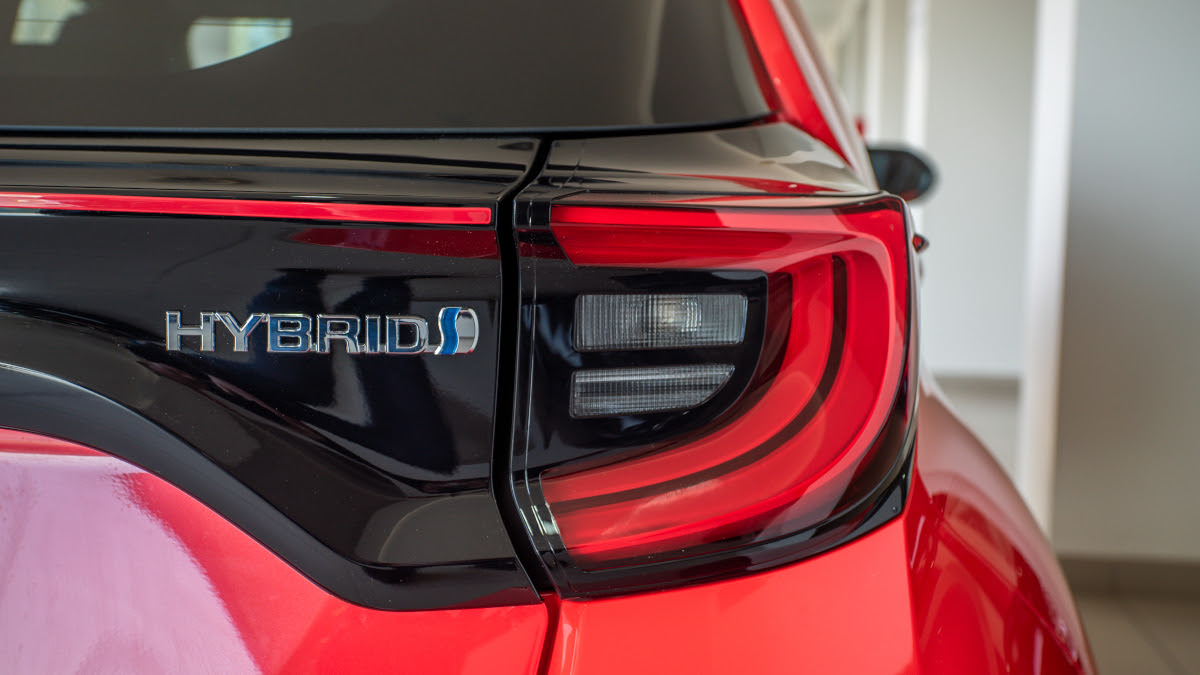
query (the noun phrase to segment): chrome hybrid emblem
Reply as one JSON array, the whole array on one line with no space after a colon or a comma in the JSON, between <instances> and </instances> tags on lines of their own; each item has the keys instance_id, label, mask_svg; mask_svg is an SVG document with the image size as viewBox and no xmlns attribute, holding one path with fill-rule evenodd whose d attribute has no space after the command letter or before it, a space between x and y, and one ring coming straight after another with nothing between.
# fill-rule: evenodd
<instances>
[{"instance_id":1,"label":"chrome hybrid emblem","mask_svg":"<svg viewBox=\"0 0 1200 675\"><path fill-rule=\"evenodd\" d=\"M215 328L219 323L232 335L235 352L247 352L252 334L265 335L267 352L276 353L329 353L337 342L350 354L372 354L409 355L427 353L439 355L456 355L471 353L478 343L478 318L472 309L457 307L445 307L440 310L437 322L439 341L431 343L428 321L418 316L367 316L283 314L252 313L245 321L240 321L228 312L201 312L199 325L183 325L180 311L166 311L166 347L172 351L180 350L182 338L199 338L200 351L213 351L215 347Z\"/></svg>"}]
</instances>

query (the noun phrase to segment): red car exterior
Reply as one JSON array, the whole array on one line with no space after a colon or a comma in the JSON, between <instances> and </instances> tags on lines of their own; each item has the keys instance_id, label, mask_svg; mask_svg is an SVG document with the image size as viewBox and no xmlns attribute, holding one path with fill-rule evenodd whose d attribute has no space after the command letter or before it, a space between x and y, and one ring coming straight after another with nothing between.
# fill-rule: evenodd
<instances>
[{"instance_id":1,"label":"red car exterior","mask_svg":"<svg viewBox=\"0 0 1200 675\"><path fill-rule=\"evenodd\" d=\"M533 674L652 673L735 673L1090 674L1095 672L1081 622L1052 550L1001 468L949 409L926 376L911 402L916 429L903 497L887 521L855 538L783 566L616 594L562 594L540 587L540 602L480 602L459 608L388 611L340 598L201 500L142 467L84 444L82 439L10 423L0 433L0 671L19 673L82 672L445 673ZM740 0L733 4L759 57L757 81L774 113L765 123L793 126L834 150L863 181L873 182L865 149L826 84L799 14L784 1ZM328 211L322 203L254 199L241 204L193 198L157 202L120 197L12 190L0 199L0 208L21 211L104 211L278 217L312 221L489 224L492 211L466 208L389 213L341 208ZM604 231L587 228L607 206L567 200L551 216L558 247L578 266L611 266ZM292 239L309 245L405 254L434 246L409 232L384 238L315 225ZM788 207L820 190L759 177L704 175L770 195L693 198L684 205L708 204L718 215L754 199ZM891 357L878 368L899 381L917 349L901 332L909 313L904 286L896 287L896 330L867 345ZM647 244L634 253L614 247L617 262L655 270L676 267L677 258ZM453 245L455 256L495 260L495 239L466 232ZM561 259L561 253L523 243L521 257ZM697 254L713 269L723 265L721 245ZM639 224L661 212L654 203L637 204ZM850 228L826 234L851 237L862 234ZM912 259L909 247L887 260Z\"/></svg>"},{"instance_id":2,"label":"red car exterior","mask_svg":"<svg viewBox=\"0 0 1200 675\"><path fill-rule=\"evenodd\" d=\"M1053 553L1003 471L935 393L924 390L919 408L919 436L913 494L901 518L850 544L783 569L706 585L595 601L563 601L548 595L543 605L404 613L370 610L338 600L309 581L224 519L174 487L131 465L76 445L14 431L2 436L5 555L1 653L14 672L517 673L790 673L800 668L840 673L1094 673L1082 625Z\"/></svg>"}]
</instances>

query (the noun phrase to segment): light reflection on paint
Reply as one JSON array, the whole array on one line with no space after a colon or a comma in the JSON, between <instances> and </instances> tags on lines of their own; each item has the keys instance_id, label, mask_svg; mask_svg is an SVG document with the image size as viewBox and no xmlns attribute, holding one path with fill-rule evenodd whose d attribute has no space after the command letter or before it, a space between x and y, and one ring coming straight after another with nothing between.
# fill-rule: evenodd
<instances>
[{"instance_id":1,"label":"light reflection on paint","mask_svg":"<svg viewBox=\"0 0 1200 675\"><path fill-rule=\"evenodd\" d=\"M0 663L2 672L57 673L61 672L378 673L392 672L528 674L536 671L547 623L547 610L541 605L415 612L388 612L355 606L327 593L219 515L170 484L119 459L74 444L36 435L0 429Z\"/></svg>"}]
</instances>

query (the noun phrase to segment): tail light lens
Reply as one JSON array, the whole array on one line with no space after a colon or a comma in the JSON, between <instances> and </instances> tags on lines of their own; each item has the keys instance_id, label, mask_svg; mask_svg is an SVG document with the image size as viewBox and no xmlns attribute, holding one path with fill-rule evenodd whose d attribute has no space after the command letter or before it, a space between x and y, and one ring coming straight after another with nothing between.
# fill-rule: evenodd
<instances>
[{"instance_id":1,"label":"tail light lens","mask_svg":"<svg viewBox=\"0 0 1200 675\"><path fill-rule=\"evenodd\" d=\"M571 415L578 418L616 416L639 413L667 412L694 408L707 401L720 390L729 379L734 369L731 365L698 364L698 365L590 370L581 370L572 374L571 398Z\"/></svg>"},{"instance_id":2,"label":"tail light lens","mask_svg":"<svg viewBox=\"0 0 1200 675\"><path fill-rule=\"evenodd\" d=\"M913 408L911 253L904 205L887 197L865 203L805 207L804 200L776 201L768 209L735 205L618 206L557 203L533 218L549 224L521 230L524 352L518 365L520 402L512 467L519 506L535 544L564 595L593 595L684 583L783 564L846 540L890 514L886 502L907 457Z\"/></svg>"},{"instance_id":3,"label":"tail light lens","mask_svg":"<svg viewBox=\"0 0 1200 675\"><path fill-rule=\"evenodd\" d=\"M574 341L576 350L583 351L679 348L737 344L743 341L747 301L744 296L727 294L629 294L625 295L582 295L577 298Z\"/></svg>"}]
</instances>

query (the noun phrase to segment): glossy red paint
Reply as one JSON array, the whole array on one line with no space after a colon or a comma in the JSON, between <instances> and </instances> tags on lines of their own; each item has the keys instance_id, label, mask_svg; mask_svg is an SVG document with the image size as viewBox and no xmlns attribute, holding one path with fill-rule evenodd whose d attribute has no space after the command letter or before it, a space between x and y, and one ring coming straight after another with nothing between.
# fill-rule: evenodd
<instances>
[{"instance_id":1,"label":"glossy red paint","mask_svg":"<svg viewBox=\"0 0 1200 675\"><path fill-rule=\"evenodd\" d=\"M104 453L83 446L58 439L30 433L4 429L0 429L0 441L3 453L55 456L82 456L105 457Z\"/></svg>"},{"instance_id":2,"label":"glossy red paint","mask_svg":"<svg viewBox=\"0 0 1200 675\"><path fill-rule=\"evenodd\" d=\"M332 203L305 201L279 201L141 196L102 194L0 193L0 208L55 211L82 211L116 213L136 213L341 221L358 222L483 225L491 224L492 210L486 207L443 207Z\"/></svg>"},{"instance_id":3,"label":"glossy red paint","mask_svg":"<svg viewBox=\"0 0 1200 675\"><path fill-rule=\"evenodd\" d=\"M800 531L841 515L835 505L858 503L846 496L863 485L857 478L879 453L876 438L889 417L905 365L909 315L908 245L902 205L886 200L847 209L779 211L553 206L550 225L568 258L579 265L714 269L737 268L778 273L789 282L772 292L781 296L779 333L787 336L778 371L769 373L754 405L723 426L688 442L656 448L655 453L605 466L556 470L541 476L541 488L572 559L586 569L604 569L613 561L685 550L689 555L726 540ZM836 297L839 282L852 289L843 300ZM892 467L895 454L879 460ZM835 325L838 314L845 314L842 326Z\"/></svg>"},{"instance_id":4,"label":"glossy red paint","mask_svg":"<svg viewBox=\"0 0 1200 675\"><path fill-rule=\"evenodd\" d=\"M1009 645L999 637L1014 630L1008 617L1035 617L1044 642L1025 647L1049 652L1053 646L1080 673L1095 673L1086 637L1069 588L1050 545L1002 468L963 424L952 414L935 387L924 396L919 432L923 438L913 492L905 520L916 569L931 569L937 572L914 577L916 616L921 617L921 637L934 650L947 654L948 631L964 626L960 619L966 614L991 631L977 649L994 651ZM951 587L937 574L958 574L958 583Z\"/></svg>"},{"instance_id":5,"label":"glossy red paint","mask_svg":"<svg viewBox=\"0 0 1200 675\"><path fill-rule=\"evenodd\" d=\"M5 672L38 673L82 672L443 673L535 673L543 647L548 612L543 605L400 613L366 609L329 595L211 510L169 484L125 462L74 444L0 429L0 601L0 662Z\"/></svg>"},{"instance_id":6,"label":"glossy red paint","mask_svg":"<svg viewBox=\"0 0 1200 675\"><path fill-rule=\"evenodd\" d=\"M548 672L553 675L605 673L878 673L940 675L1027 673L1042 675L1094 674L1083 631L1052 553L1007 479L978 443L933 395L922 395L913 491L902 517L860 539L815 558L771 572L723 582L644 595L592 601L563 601Z\"/></svg>"},{"instance_id":7,"label":"glossy red paint","mask_svg":"<svg viewBox=\"0 0 1200 675\"><path fill-rule=\"evenodd\" d=\"M761 60L761 65L766 74L765 81L772 89L765 92L767 101L778 104L783 119L823 142L849 162L859 175L870 182L873 176L860 139L849 123L849 119L838 98L832 91L820 54L807 46L817 44L800 14L781 0L736 0Z\"/></svg>"}]
</instances>

